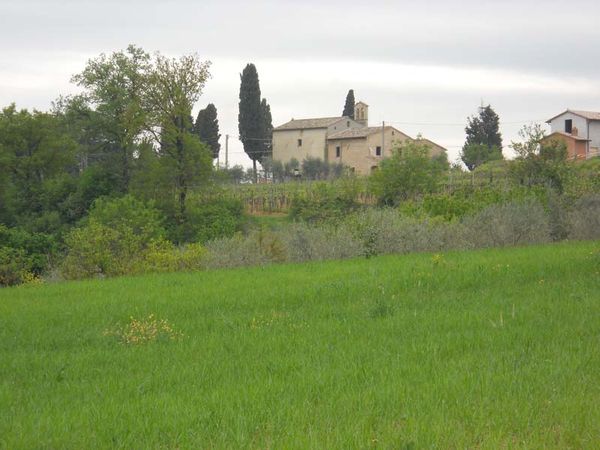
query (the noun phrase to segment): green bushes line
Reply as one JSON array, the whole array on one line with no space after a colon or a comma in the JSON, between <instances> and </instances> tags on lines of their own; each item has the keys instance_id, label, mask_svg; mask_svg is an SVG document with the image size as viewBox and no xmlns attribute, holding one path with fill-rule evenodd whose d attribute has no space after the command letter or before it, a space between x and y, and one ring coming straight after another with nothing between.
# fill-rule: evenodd
<instances>
[{"instance_id":1,"label":"green bushes line","mask_svg":"<svg viewBox=\"0 0 600 450\"><path fill-rule=\"evenodd\" d=\"M255 230L247 236L237 235L231 238L217 239L206 244L207 254L205 268L221 268L282 262L295 262L362 257L393 253L432 252L460 249L466 250L479 248L513 246L553 242L562 239L600 239L600 194L585 197L570 205L560 204L560 214L555 213L534 197L507 203L491 205L474 214L455 220L447 221L440 218L417 218L404 215L395 208L379 209L371 208L356 212L339 221L314 225L301 222L273 231ZM566 230L564 235L552 234L558 228Z\"/></svg>"}]
</instances>

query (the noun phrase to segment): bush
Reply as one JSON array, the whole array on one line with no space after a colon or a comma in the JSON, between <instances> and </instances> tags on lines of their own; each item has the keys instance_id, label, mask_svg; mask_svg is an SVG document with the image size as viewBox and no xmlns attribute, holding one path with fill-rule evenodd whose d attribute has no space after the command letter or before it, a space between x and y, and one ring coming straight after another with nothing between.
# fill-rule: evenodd
<instances>
[{"instance_id":1,"label":"bush","mask_svg":"<svg viewBox=\"0 0 600 450\"><path fill-rule=\"evenodd\" d=\"M197 242L204 243L219 238L232 236L242 228L244 222L243 205L239 200L223 198L195 203L190 203L186 211L186 217L184 222L171 226L169 235L172 241L180 243L191 242Z\"/></svg>"},{"instance_id":2,"label":"bush","mask_svg":"<svg viewBox=\"0 0 600 450\"><path fill-rule=\"evenodd\" d=\"M152 273L201 270L205 265L205 261L207 254L206 249L201 245L197 243L189 244L179 247L175 247L168 241L163 240L159 241L153 241L140 256L139 260L132 269L131 273Z\"/></svg>"},{"instance_id":3,"label":"bush","mask_svg":"<svg viewBox=\"0 0 600 450\"><path fill-rule=\"evenodd\" d=\"M95 201L86 224L81 227L73 229L66 237L67 254L62 265L62 274L67 278L83 278L93 276L113 276L132 273L136 273L136 266L142 256L154 243L162 239L165 233L158 211L129 196L118 199L100 199Z\"/></svg>"},{"instance_id":4,"label":"bush","mask_svg":"<svg viewBox=\"0 0 600 450\"><path fill-rule=\"evenodd\" d=\"M328 225L322 225L318 227L308 225L301 223L297 223L280 231L281 239L284 242L289 261L294 262L299 262L319 260L343 259L360 256L362 253L362 247L360 242L354 238L352 234L346 229L341 227Z\"/></svg>"},{"instance_id":5,"label":"bush","mask_svg":"<svg viewBox=\"0 0 600 450\"><path fill-rule=\"evenodd\" d=\"M600 194L596 194L583 197L575 202L571 211L567 213L566 223L567 235L570 239L584 240L593 239L600 239Z\"/></svg>"},{"instance_id":6,"label":"bush","mask_svg":"<svg viewBox=\"0 0 600 450\"><path fill-rule=\"evenodd\" d=\"M289 214L291 219L305 221L311 223L339 220L351 212L356 210L361 206L356 202L357 192L357 186L353 179L347 179L335 186L327 183L317 183L310 194L303 194L297 193L292 200Z\"/></svg>"},{"instance_id":7,"label":"bush","mask_svg":"<svg viewBox=\"0 0 600 450\"><path fill-rule=\"evenodd\" d=\"M25 253L22 249L16 249L8 247L0 247L0 286L11 286L23 283L27 274L29 273L30 263Z\"/></svg>"},{"instance_id":8,"label":"bush","mask_svg":"<svg viewBox=\"0 0 600 450\"><path fill-rule=\"evenodd\" d=\"M56 252L56 244L54 238L49 235L41 233L30 233L20 228L8 228L0 223L0 286L7 286L20 284L30 279L39 277L47 270L50 260Z\"/></svg>"},{"instance_id":9,"label":"bush","mask_svg":"<svg viewBox=\"0 0 600 450\"><path fill-rule=\"evenodd\" d=\"M392 156L382 161L379 169L370 176L371 189L378 199L380 204L390 206L396 205L410 198L433 192L437 190L444 172L448 168L436 160L431 159L429 155L430 151L428 145L417 141L407 141L398 148L394 150Z\"/></svg>"},{"instance_id":10,"label":"bush","mask_svg":"<svg viewBox=\"0 0 600 450\"><path fill-rule=\"evenodd\" d=\"M549 218L540 202L532 199L521 202L513 202L501 205L493 205L476 214L465 219L463 223L465 238L469 243L469 248L479 248L508 246L543 243L551 241Z\"/></svg>"}]
</instances>

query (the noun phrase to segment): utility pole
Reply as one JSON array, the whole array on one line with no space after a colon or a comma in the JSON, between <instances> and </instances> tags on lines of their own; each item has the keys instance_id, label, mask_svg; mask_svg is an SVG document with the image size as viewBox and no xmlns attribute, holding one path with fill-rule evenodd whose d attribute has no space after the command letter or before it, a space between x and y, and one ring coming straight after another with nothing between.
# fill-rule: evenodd
<instances>
[{"instance_id":1,"label":"utility pole","mask_svg":"<svg viewBox=\"0 0 600 450\"><path fill-rule=\"evenodd\" d=\"M229 135L227 134L226 133L225 151L225 168L228 169L228 147Z\"/></svg>"}]
</instances>

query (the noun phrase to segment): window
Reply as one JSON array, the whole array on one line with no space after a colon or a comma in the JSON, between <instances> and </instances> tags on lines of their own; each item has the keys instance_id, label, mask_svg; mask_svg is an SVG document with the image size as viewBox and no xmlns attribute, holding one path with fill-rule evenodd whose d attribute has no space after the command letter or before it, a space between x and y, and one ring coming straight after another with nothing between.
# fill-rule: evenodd
<instances>
[{"instance_id":1,"label":"window","mask_svg":"<svg viewBox=\"0 0 600 450\"><path fill-rule=\"evenodd\" d=\"M381 156L381 146L377 146L376 149L376 156Z\"/></svg>"},{"instance_id":2,"label":"window","mask_svg":"<svg viewBox=\"0 0 600 450\"><path fill-rule=\"evenodd\" d=\"M297 142L297 146L300 147L302 146L302 139L298 139Z\"/></svg>"},{"instance_id":3,"label":"window","mask_svg":"<svg viewBox=\"0 0 600 450\"><path fill-rule=\"evenodd\" d=\"M340 146L336 146L336 158L342 157L341 156L341 148Z\"/></svg>"},{"instance_id":4,"label":"window","mask_svg":"<svg viewBox=\"0 0 600 450\"><path fill-rule=\"evenodd\" d=\"M567 133L571 134L572 132L572 119L568 119L566 120L565 121L565 133Z\"/></svg>"},{"instance_id":5,"label":"window","mask_svg":"<svg viewBox=\"0 0 600 450\"><path fill-rule=\"evenodd\" d=\"M350 125L350 121L347 121L347 126L349 129Z\"/></svg>"}]
</instances>

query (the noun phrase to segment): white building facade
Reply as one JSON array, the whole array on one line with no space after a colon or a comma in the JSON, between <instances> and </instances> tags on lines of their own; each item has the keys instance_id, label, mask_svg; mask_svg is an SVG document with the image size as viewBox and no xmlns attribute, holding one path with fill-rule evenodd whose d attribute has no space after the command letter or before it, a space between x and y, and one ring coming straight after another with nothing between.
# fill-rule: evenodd
<instances>
[{"instance_id":1,"label":"white building facade","mask_svg":"<svg viewBox=\"0 0 600 450\"><path fill-rule=\"evenodd\" d=\"M576 110L572 110L568 109L562 113L552 118L547 121L551 128L551 133L563 133L575 137L582 138L587 140L586 151L586 158L589 158L600 155L600 112L596 112Z\"/></svg>"}]
</instances>

